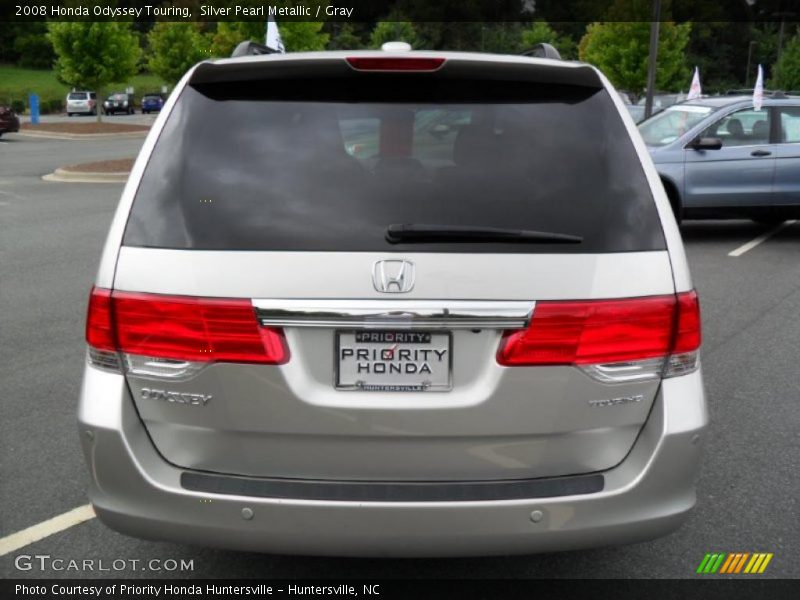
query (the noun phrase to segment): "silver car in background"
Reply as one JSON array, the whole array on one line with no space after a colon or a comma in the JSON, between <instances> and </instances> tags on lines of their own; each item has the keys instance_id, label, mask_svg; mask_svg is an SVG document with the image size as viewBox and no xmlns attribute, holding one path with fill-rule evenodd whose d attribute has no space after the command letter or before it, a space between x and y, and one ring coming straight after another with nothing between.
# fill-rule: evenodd
<instances>
[{"instance_id":1,"label":"silver car in background","mask_svg":"<svg viewBox=\"0 0 800 600\"><path fill-rule=\"evenodd\" d=\"M678 219L683 218L751 218L758 221L772 222L800 216L800 98L789 98L782 94L764 99L761 110L755 110L751 96L727 96L698 99L671 106L639 125L639 130L650 151Z\"/></svg>"},{"instance_id":2,"label":"silver car in background","mask_svg":"<svg viewBox=\"0 0 800 600\"><path fill-rule=\"evenodd\" d=\"M75 114L80 114L97 115L97 98L95 92L87 91L73 91L68 94L66 100L66 114L71 117Z\"/></svg>"},{"instance_id":3,"label":"silver car in background","mask_svg":"<svg viewBox=\"0 0 800 600\"><path fill-rule=\"evenodd\" d=\"M285 553L376 556L434 556L524 553L633 542L666 534L682 524L695 503L695 477L708 420L701 376L699 305L669 201L635 125L607 80L592 66L547 59L467 53L362 51L253 56L204 62L189 71L164 106L137 159L111 226L88 307L88 350L78 415L82 444L91 477L90 498L98 517L111 528L135 536L210 546Z\"/></svg>"}]
</instances>

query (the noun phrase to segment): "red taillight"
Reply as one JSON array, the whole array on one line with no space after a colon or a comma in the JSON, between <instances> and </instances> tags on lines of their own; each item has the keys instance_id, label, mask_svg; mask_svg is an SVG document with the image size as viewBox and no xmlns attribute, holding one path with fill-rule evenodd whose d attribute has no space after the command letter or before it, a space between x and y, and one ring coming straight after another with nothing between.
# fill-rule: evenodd
<instances>
[{"instance_id":1,"label":"red taillight","mask_svg":"<svg viewBox=\"0 0 800 600\"><path fill-rule=\"evenodd\" d=\"M90 295L85 335L87 343L96 350L115 351L116 347L112 325L111 314L111 290L93 287Z\"/></svg>"},{"instance_id":2,"label":"red taillight","mask_svg":"<svg viewBox=\"0 0 800 600\"><path fill-rule=\"evenodd\" d=\"M685 292L677 295L678 312L677 323L672 353L678 354L695 351L701 346L701 326L699 300L696 291Z\"/></svg>"},{"instance_id":3,"label":"red taillight","mask_svg":"<svg viewBox=\"0 0 800 600\"><path fill-rule=\"evenodd\" d=\"M498 363L508 366L535 365L582 365L633 361L666 356L672 353L693 351L700 347L699 312L696 293L690 292L685 294L618 300L537 302L530 325L524 330L506 333L497 355Z\"/></svg>"},{"instance_id":4,"label":"red taillight","mask_svg":"<svg viewBox=\"0 0 800 600\"><path fill-rule=\"evenodd\" d=\"M434 71L440 68L445 62L445 58L405 57L348 57L346 60L351 67L357 70L366 71Z\"/></svg>"},{"instance_id":5,"label":"red taillight","mask_svg":"<svg viewBox=\"0 0 800 600\"><path fill-rule=\"evenodd\" d=\"M90 346L101 349L114 349L124 353L153 357L199 362L231 362L273 364L282 364L288 360L288 352L282 331L260 326L250 300L184 297L122 292L94 289L90 300L89 321L87 325L87 340ZM92 342L111 343L111 346L97 346Z\"/></svg>"}]
</instances>

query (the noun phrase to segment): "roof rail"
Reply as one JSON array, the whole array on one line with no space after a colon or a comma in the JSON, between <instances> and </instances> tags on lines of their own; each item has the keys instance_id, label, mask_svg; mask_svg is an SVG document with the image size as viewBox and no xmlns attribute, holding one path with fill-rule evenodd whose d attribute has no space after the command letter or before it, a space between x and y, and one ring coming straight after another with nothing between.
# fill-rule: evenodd
<instances>
[{"instance_id":1,"label":"roof rail","mask_svg":"<svg viewBox=\"0 0 800 600\"><path fill-rule=\"evenodd\" d=\"M231 55L231 58L254 55L262 55L276 53L279 52L262 44L247 40L249 41L244 41L238 44Z\"/></svg>"},{"instance_id":2,"label":"roof rail","mask_svg":"<svg viewBox=\"0 0 800 600\"><path fill-rule=\"evenodd\" d=\"M730 89L726 91L724 95L732 96L735 95L752 95L754 92L754 88L740 88L738 89ZM764 89L763 92L764 96L769 96L778 93L783 93L778 90Z\"/></svg>"},{"instance_id":3,"label":"roof rail","mask_svg":"<svg viewBox=\"0 0 800 600\"><path fill-rule=\"evenodd\" d=\"M545 58L559 60L562 58L560 54L556 48L550 44L546 43L539 43L522 52L522 55L539 58Z\"/></svg>"}]
</instances>

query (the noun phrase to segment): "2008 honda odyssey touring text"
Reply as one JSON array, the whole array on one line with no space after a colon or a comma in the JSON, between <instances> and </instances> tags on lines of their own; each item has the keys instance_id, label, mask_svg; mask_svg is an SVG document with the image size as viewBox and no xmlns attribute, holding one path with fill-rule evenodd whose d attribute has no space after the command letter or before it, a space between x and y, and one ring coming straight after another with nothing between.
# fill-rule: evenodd
<instances>
[{"instance_id":1,"label":"2008 honda odyssey touring text","mask_svg":"<svg viewBox=\"0 0 800 600\"><path fill-rule=\"evenodd\" d=\"M91 475L90 497L99 518L111 528L137 537L282 553L377 556L487 555L534 552L632 542L665 534L680 526L695 503L694 481L707 417L699 362L700 310L669 201L638 132L609 82L592 66L553 59L445 52L362 51L249 56L200 63L182 79L144 143L114 216L88 306L88 355L79 407L81 440Z\"/></svg>"}]
</instances>

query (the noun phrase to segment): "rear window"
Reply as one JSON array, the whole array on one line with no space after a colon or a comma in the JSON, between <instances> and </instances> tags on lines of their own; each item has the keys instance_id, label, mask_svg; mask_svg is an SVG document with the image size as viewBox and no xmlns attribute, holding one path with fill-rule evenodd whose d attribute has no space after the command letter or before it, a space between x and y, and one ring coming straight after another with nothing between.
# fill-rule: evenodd
<instances>
[{"instance_id":1,"label":"rear window","mask_svg":"<svg viewBox=\"0 0 800 600\"><path fill-rule=\"evenodd\" d=\"M70 93L68 97L71 100L86 100L88 97L87 93Z\"/></svg>"},{"instance_id":2,"label":"rear window","mask_svg":"<svg viewBox=\"0 0 800 600\"><path fill-rule=\"evenodd\" d=\"M207 83L186 87L169 117L140 183L124 236L124 245L163 248L297 251L464 252L618 252L664 249L665 245L654 202L634 148L608 93L601 89L522 82L445 80L429 76L385 76L374 74L342 80ZM388 243L387 227L399 224L521 229L581 236L581 243L417 242Z\"/></svg>"}]
</instances>

